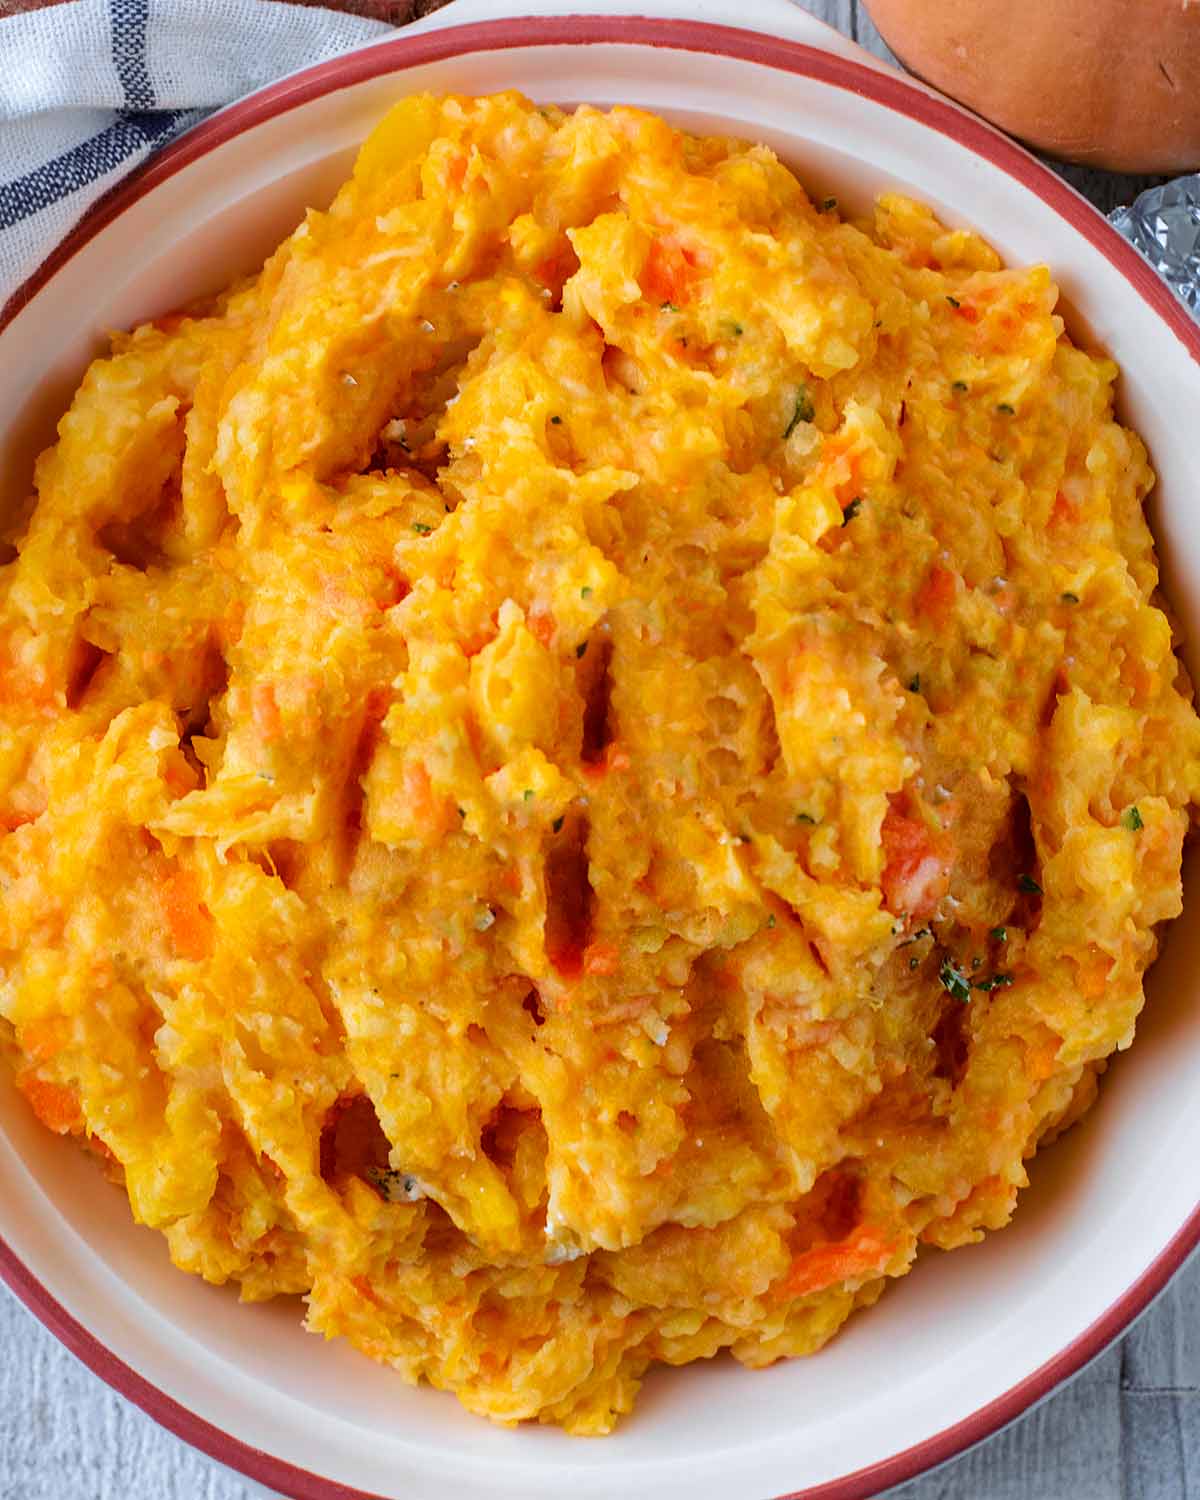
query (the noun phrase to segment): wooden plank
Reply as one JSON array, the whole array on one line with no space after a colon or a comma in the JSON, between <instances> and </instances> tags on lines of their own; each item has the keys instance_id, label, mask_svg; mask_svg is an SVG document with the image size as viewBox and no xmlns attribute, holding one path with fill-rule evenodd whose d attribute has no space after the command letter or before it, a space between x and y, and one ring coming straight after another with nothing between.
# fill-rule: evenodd
<instances>
[{"instance_id":1,"label":"wooden plank","mask_svg":"<svg viewBox=\"0 0 1200 1500\"><path fill-rule=\"evenodd\" d=\"M1022 1500L1123 1500L1121 1454L1121 1352L1119 1347L1106 1353L1066 1386L1012 1426L933 1473L888 1492L888 1500ZM1168 1497L1173 1491L1132 1490L1129 1495Z\"/></svg>"},{"instance_id":2,"label":"wooden plank","mask_svg":"<svg viewBox=\"0 0 1200 1500\"><path fill-rule=\"evenodd\" d=\"M898 67L901 66L872 21L868 7L859 0L855 0L855 29L851 34L866 50Z\"/></svg>"},{"instance_id":3,"label":"wooden plank","mask_svg":"<svg viewBox=\"0 0 1200 1500\"><path fill-rule=\"evenodd\" d=\"M795 0L801 7L846 35L852 36L856 9L856 0Z\"/></svg>"},{"instance_id":4,"label":"wooden plank","mask_svg":"<svg viewBox=\"0 0 1200 1500\"><path fill-rule=\"evenodd\" d=\"M80 1365L4 1288L0 1286L0 1413L0 1500L250 1500L260 1492L173 1437Z\"/></svg>"},{"instance_id":5,"label":"wooden plank","mask_svg":"<svg viewBox=\"0 0 1200 1500\"><path fill-rule=\"evenodd\" d=\"M1137 1390L1122 1392L1123 1424L1123 1478L1126 1496L1133 1500L1191 1500L1200 1492L1200 1392L1175 1393Z\"/></svg>"},{"instance_id":6,"label":"wooden plank","mask_svg":"<svg viewBox=\"0 0 1200 1500\"><path fill-rule=\"evenodd\" d=\"M1127 1390L1200 1391L1200 1258L1194 1257L1127 1336L1123 1384Z\"/></svg>"}]
</instances>

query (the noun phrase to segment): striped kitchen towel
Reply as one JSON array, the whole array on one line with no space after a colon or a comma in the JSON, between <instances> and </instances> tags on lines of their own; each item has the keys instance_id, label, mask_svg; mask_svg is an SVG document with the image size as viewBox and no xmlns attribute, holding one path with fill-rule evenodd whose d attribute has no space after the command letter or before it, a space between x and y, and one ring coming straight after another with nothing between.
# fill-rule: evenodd
<instances>
[{"instance_id":1,"label":"striped kitchen towel","mask_svg":"<svg viewBox=\"0 0 1200 1500\"><path fill-rule=\"evenodd\" d=\"M393 29L384 22L279 0L67 0L47 8L0 18L0 306L97 197L158 147L219 106L289 72L361 45Z\"/></svg>"}]
</instances>

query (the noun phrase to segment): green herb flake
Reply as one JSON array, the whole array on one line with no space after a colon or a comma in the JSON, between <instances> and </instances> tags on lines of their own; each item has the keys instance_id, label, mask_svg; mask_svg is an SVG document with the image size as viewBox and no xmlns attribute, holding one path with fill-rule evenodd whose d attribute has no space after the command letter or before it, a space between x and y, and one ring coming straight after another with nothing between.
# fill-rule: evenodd
<instances>
[{"instance_id":1,"label":"green herb flake","mask_svg":"<svg viewBox=\"0 0 1200 1500\"><path fill-rule=\"evenodd\" d=\"M553 415L550 419L551 425L561 425L562 421L562 417L559 415Z\"/></svg>"},{"instance_id":2,"label":"green herb flake","mask_svg":"<svg viewBox=\"0 0 1200 1500\"><path fill-rule=\"evenodd\" d=\"M1015 415L1015 409L1010 403L1002 402L997 405L997 411L1002 414L1007 415Z\"/></svg>"},{"instance_id":3,"label":"green herb flake","mask_svg":"<svg viewBox=\"0 0 1200 1500\"><path fill-rule=\"evenodd\" d=\"M680 309L677 305L670 301L665 301L660 304L661 310L669 311L674 313L678 313Z\"/></svg>"},{"instance_id":4,"label":"green herb flake","mask_svg":"<svg viewBox=\"0 0 1200 1500\"><path fill-rule=\"evenodd\" d=\"M744 332L744 328L742 324L735 320L728 320L725 325L731 336L738 337L742 336Z\"/></svg>"},{"instance_id":5,"label":"green herb flake","mask_svg":"<svg viewBox=\"0 0 1200 1500\"><path fill-rule=\"evenodd\" d=\"M810 814L806 812L800 812L795 815L795 821L806 825L815 826L817 820Z\"/></svg>"},{"instance_id":6,"label":"green herb flake","mask_svg":"<svg viewBox=\"0 0 1200 1500\"><path fill-rule=\"evenodd\" d=\"M815 416L815 409L806 385L801 385L796 396L793 414L783 434L784 440L788 439L798 424L802 423L811 423Z\"/></svg>"},{"instance_id":7,"label":"green herb flake","mask_svg":"<svg viewBox=\"0 0 1200 1500\"><path fill-rule=\"evenodd\" d=\"M423 536L431 533L433 529L431 525L421 522L414 522L411 529L418 534Z\"/></svg>"},{"instance_id":8,"label":"green herb flake","mask_svg":"<svg viewBox=\"0 0 1200 1500\"><path fill-rule=\"evenodd\" d=\"M593 590L590 586L583 586L580 591L580 597L585 600L590 598L592 596Z\"/></svg>"},{"instance_id":9,"label":"green herb flake","mask_svg":"<svg viewBox=\"0 0 1200 1500\"><path fill-rule=\"evenodd\" d=\"M585 641L578 645L575 653L577 658L581 658L585 655L588 648L588 642Z\"/></svg>"},{"instance_id":10,"label":"green herb flake","mask_svg":"<svg viewBox=\"0 0 1200 1500\"><path fill-rule=\"evenodd\" d=\"M838 200L836 196L828 196L822 200L822 210L826 212L836 209L838 205Z\"/></svg>"},{"instance_id":11,"label":"green herb flake","mask_svg":"<svg viewBox=\"0 0 1200 1500\"><path fill-rule=\"evenodd\" d=\"M968 392L969 386L967 382L960 380L955 380L952 384L952 388L955 392L962 393Z\"/></svg>"},{"instance_id":12,"label":"green herb flake","mask_svg":"<svg viewBox=\"0 0 1200 1500\"><path fill-rule=\"evenodd\" d=\"M523 799L526 802L532 800L535 794L533 789L529 788L524 790Z\"/></svg>"},{"instance_id":13,"label":"green herb flake","mask_svg":"<svg viewBox=\"0 0 1200 1500\"><path fill-rule=\"evenodd\" d=\"M1063 602L1074 605L1080 602L1079 596L1072 592L1065 592L1060 596Z\"/></svg>"},{"instance_id":14,"label":"green herb flake","mask_svg":"<svg viewBox=\"0 0 1200 1500\"><path fill-rule=\"evenodd\" d=\"M910 971L914 971L920 966L921 960L917 957L911 957L908 962L908 967Z\"/></svg>"},{"instance_id":15,"label":"green herb flake","mask_svg":"<svg viewBox=\"0 0 1200 1500\"><path fill-rule=\"evenodd\" d=\"M766 925L768 929L773 929L776 925L776 918L774 913L771 913L768 917Z\"/></svg>"},{"instance_id":16,"label":"green herb flake","mask_svg":"<svg viewBox=\"0 0 1200 1500\"><path fill-rule=\"evenodd\" d=\"M939 970L938 978L943 987L951 997L964 1002L969 1001L972 987L970 981L948 957L942 963Z\"/></svg>"},{"instance_id":17,"label":"green herb flake","mask_svg":"<svg viewBox=\"0 0 1200 1500\"><path fill-rule=\"evenodd\" d=\"M1124 828L1134 832L1139 831L1145 826L1138 807L1135 805L1128 808L1121 816L1121 823Z\"/></svg>"},{"instance_id":18,"label":"green herb flake","mask_svg":"<svg viewBox=\"0 0 1200 1500\"><path fill-rule=\"evenodd\" d=\"M1039 883L1028 874L1022 873L1018 878L1017 883L1019 890L1025 893L1032 894L1043 894L1043 890Z\"/></svg>"},{"instance_id":19,"label":"green herb flake","mask_svg":"<svg viewBox=\"0 0 1200 1500\"><path fill-rule=\"evenodd\" d=\"M564 823L564 818L561 816L553 820L552 825L552 831L556 833L560 832Z\"/></svg>"},{"instance_id":20,"label":"green herb flake","mask_svg":"<svg viewBox=\"0 0 1200 1500\"><path fill-rule=\"evenodd\" d=\"M855 497L847 506L843 513L842 523L843 528L847 525L860 513L862 506L862 501L861 497Z\"/></svg>"},{"instance_id":21,"label":"green herb flake","mask_svg":"<svg viewBox=\"0 0 1200 1500\"><path fill-rule=\"evenodd\" d=\"M466 810L461 805L457 809L459 817L465 819L466 815Z\"/></svg>"},{"instance_id":22,"label":"green herb flake","mask_svg":"<svg viewBox=\"0 0 1200 1500\"><path fill-rule=\"evenodd\" d=\"M951 295L947 295L946 299L951 308L958 309L961 305L960 301Z\"/></svg>"},{"instance_id":23,"label":"green herb flake","mask_svg":"<svg viewBox=\"0 0 1200 1500\"><path fill-rule=\"evenodd\" d=\"M907 690L912 693L919 693L921 690L921 683L920 674L918 673L911 678L907 684Z\"/></svg>"},{"instance_id":24,"label":"green herb flake","mask_svg":"<svg viewBox=\"0 0 1200 1500\"><path fill-rule=\"evenodd\" d=\"M1008 973L997 973L984 980L975 981L973 987L978 991L987 993L997 988L1011 986L1014 981L1013 975Z\"/></svg>"},{"instance_id":25,"label":"green herb flake","mask_svg":"<svg viewBox=\"0 0 1200 1500\"><path fill-rule=\"evenodd\" d=\"M989 935L992 940L998 943L1003 943L1007 942L1007 929L1003 926L998 926L991 929Z\"/></svg>"}]
</instances>

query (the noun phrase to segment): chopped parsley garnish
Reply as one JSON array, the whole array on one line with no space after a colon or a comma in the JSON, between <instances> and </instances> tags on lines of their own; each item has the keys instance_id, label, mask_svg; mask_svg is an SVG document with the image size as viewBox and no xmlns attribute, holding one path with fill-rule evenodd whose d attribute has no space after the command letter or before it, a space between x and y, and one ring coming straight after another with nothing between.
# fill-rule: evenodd
<instances>
[{"instance_id":1,"label":"chopped parsley garnish","mask_svg":"<svg viewBox=\"0 0 1200 1500\"><path fill-rule=\"evenodd\" d=\"M963 1002L969 1001L972 987L969 979L947 958L941 964L938 975L939 981L950 996Z\"/></svg>"},{"instance_id":2,"label":"chopped parsley garnish","mask_svg":"<svg viewBox=\"0 0 1200 1500\"><path fill-rule=\"evenodd\" d=\"M810 814L806 812L798 812L795 817L796 822L812 826L815 826L817 820Z\"/></svg>"},{"instance_id":3,"label":"chopped parsley garnish","mask_svg":"<svg viewBox=\"0 0 1200 1500\"><path fill-rule=\"evenodd\" d=\"M1006 415L1015 415L1015 409L1010 403L1002 402L997 405L997 411Z\"/></svg>"},{"instance_id":4,"label":"chopped parsley garnish","mask_svg":"<svg viewBox=\"0 0 1200 1500\"><path fill-rule=\"evenodd\" d=\"M593 592L592 588L589 586L583 586L580 591L580 597L585 600L591 597Z\"/></svg>"},{"instance_id":5,"label":"chopped parsley garnish","mask_svg":"<svg viewBox=\"0 0 1200 1500\"><path fill-rule=\"evenodd\" d=\"M588 642L585 641L577 646L575 654L577 658L582 658L586 653L588 646Z\"/></svg>"},{"instance_id":6,"label":"chopped parsley garnish","mask_svg":"<svg viewBox=\"0 0 1200 1500\"><path fill-rule=\"evenodd\" d=\"M952 384L952 389L957 392L964 393L969 390L969 386L967 382L960 380L955 380Z\"/></svg>"},{"instance_id":7,"label":"chopped parsley garnish","mask_svg":"<svg viewBox=\"0 0 1200 1500\"><path fill-rule=\"evenodd\" d=\"M728 320L725 326L733 337L740 337L744 332L744 328L742 324L735 320Z\"/></svg>"},{"instance_id":8,"label":"chopped parsley garnish","mask_svg":"<svg viewBox=\"0 0 1200 1500\"><path fill-rule=\"evenodd\" d=\"M527 802L535 796L533 788L528 788L524 790L523 796L523 800Z\"/></svg>"},{"instance_id":9,"label":"chopped parsley garnish","mask_svg":"<svg viewBox=\"0 0 1200 1500\"><path fill-rule=\"evenodd\" d=\"M774 928L776 925L776 918L774 913L771 913L768 917L766 925L769 928Z\"/></svg>"},{"instance_id":10,"label":"chopped parsley garnish","mask_svg":"<svg viewBox=\"0 0 1200 1500\"><path fill-rule=\"evenodd\" d=\"M907 690L912 693L919 693L921 689L921 683L920 674L918 673L911 678L907 684Z\"/></svg>"},{"instance_id":11,"label":"chopped parsley garnish","mask_svg":"<svg viewBox=\"0 0 1200 1500\"><path fill-rule=\"evenodd\" d=\"M1134 805L1129 808L1122 814L1121 819L1122 826L1131 831L1139 831L1145 826L1138 807Z\"/></svg>"},{"instance_id":12,"label":"chopped parsley garnish","mask_svg":"<svg viewBox=\"0 0 1200 1500\"><path fill-rule=\"evenodd\" d=\"M829 211L838 207L838 200L836 196L827 196L822 203L822 211Z\"/></svg>"},{"instance_id":13,"label":"chopped parsley garnish","mask_svg":"<svg viewBox=\"0 0 1200 1500\"><path fill-rule=\"evenodd\" d=\"M960 301L951 295L947 295L946 300L952 308L958 309L961 305Z\"/></svg>"},{"instance_id":14,"label":"chopped parsley garnish","mask_svg":"<svg viewBox=\"0 0 1200 1500\"><path fill-rule=\"evenodd\" d=\"M862 501L861 497L855 497L847 506L843 512L842 525L844 527L858 515L862 506Z\"/></svg>"},{"instance_id":15,"label":"chopped parsley garnish","mask_svg":"<svg viewBox=\"0 0 1200 1500\"><path fill-rule=\"evenodd\" d=\"M427 535L431 533L433 529L431 525L421 522L414 522L412 525L412 530L420 535Z\"/></svg>"},{"instance_id":16,"label":"chopped parsley garnish","mask_svg":"<svg viewBox=\"0 0 1200 1500\"><path fill-rule=\"evenodd\" d=\"M552 825L552 831L556 833L560 832L564 823L564 818L561 816L553 820Z\"/></svg>"},{"instance_id":17,"label":"chopped parsley garnish","mask_svg":"<svg viewBox=\"0 0 1200 1500\"><path fill-rule=\"evenodd\" d=\"M1022 873L1018 878L1017 883L1019 890L1025 893L1034 894L1043 894L1042 888L1039 883L1028 874Z\"/></svg>"},{"instance_id":18,"label":"chopped parsley garnish","mask_svg":"<svg viewBox=\"0 0 1200 1500\"><path fill-rule=\"evenodd\" d=\"M911 957L908 962L909 971L915 971L920 965L921 959L917 957Z\"/></svg>"},{"instance_id":19,"label":"chopped parsley garnish","mask_svg":"<svg viewBox=\"0 0 1200 1500\"><path fill-rule=\"evenodd\" d=\"M664 310L677 313L680 309L677 305L670 301L665 301L661 303L661 310Z\"/></svg>"},{"instance_id":20,"label":"chopped parsley garnish","mask_svg":"<svg viewBox=\"0 0 1200 1500\"><path fill-rule=\"evenodd\" d=\"M1011 986L1014 981L1013 975L1008 973L996 973L986 980L974 981L973 986L976 990L987 993L997 988Z\"/></svg>"},{"instance_id":21,"label":"chopped parsley garnish","mask_svg":"<svg viewBox=\"0 0 1200 1500\"><path fill-rule=\"evenodd\" d=\"M938 976L940 983L951 997L965 1003L969 1001L972 990L988 994L995 989L1010 986L1014 981L1013 974L998 972L984 979L971 979L949 957L942 961ZM976 958L973 962L973 968L981 962ZM914 961L910 959L910 968L914 966Z\"/></svg>"},{"instance_id":22,"label":"chopped parsley garnish","mask_svg":"<svg viewBox=\"0 0 1200 1500\"><path fill-rule=\"evenodd\" d=\"M1004 944L1007 940L1007 929L1003 926L992 927L989 935L993 941Z\"/></svg>"},{"instance_id":23,"label":"chopped parsley garnish","mask_svg":"<svg viewBox=\"0 0 1200 1500\"><path fill-rule=\"evenodd\" d=\"M465 819L466 815L466 809L461 806L457 809L459 817Z\"/></svg>"},{"instance_id":24,"label":"chopped parsley garnish","mask_svg":"<svg viewBox=\"0 0 1200 1500\"><path fill-rule=\"evenodd\" d=\"M1080 601L1080 597L1072 592L1064 592L1061 596L1062 601L1071 604L1078 604Z\"/></svg>"},{"instance_id":25,"label":"chopped parsley garnish","mask_svg":"<svg viewBox=\"0 0 1200 1500\"><path fill-rule=\"evenodd\" d=\"M560 415L553 415L550 419L551 425L561 425L562 419Z\"/></svg>"},{"instance_id":26,"label":"chopped parsley garnish","mask_svg":"<svg viewBox=\"0 0 1200 1500\"><path fill-rule=\"evenodd\" d=\"M806 385L801 385L796 396L793 414L783 434L785 440L790 437L797 425L801 423L811 423L815 416L815 409Z\"/></svg>"}]
</instances>

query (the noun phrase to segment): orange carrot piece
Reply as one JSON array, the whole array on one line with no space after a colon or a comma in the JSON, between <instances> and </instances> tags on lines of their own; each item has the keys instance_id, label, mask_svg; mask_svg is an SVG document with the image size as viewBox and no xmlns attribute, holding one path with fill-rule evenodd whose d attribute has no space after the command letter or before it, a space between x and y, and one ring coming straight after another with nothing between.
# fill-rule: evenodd
<instances>
[{"instance_id":1,"label":"orange carrot piece","mask_svg":"<svg viewBox=\"0 0 1200 1500\"><path fill-rule=\"evenodd\" d=\"M76 1133L83 1129L84 1122L79 1097L74 1088L45 1080L33 1073L26 1072L18 1076L17 1083L39 1120L54 1132L59 1134Z\"/></svg>"},{"instance_id":2,"label":"orange carrot piece","mask_svg":"<svg viewBox=\"0 0 1200 1500\"><path fill-rule=\"evenodd\" d=\"M206 959L212 953L213 925L211 916L201 901L195 875L187 869L176 869L169 873L160 887L160 899L174 949L180 957L196 961Z\"/></svg>"},{"instance_id":3,"label":"orange carrot piece","mask_svg":"<svg viewBox=\"0 0 1200 1500\"><path fill-rule=\"evenodd\" d=\"M620 965L620 951L614 944L593 942L586 947L583 956L583 971L587 974L597 976L608 976L616 973Z\"/></svg>"},{"instance_id":4,"label":"orange carrot piece","mask_svg":"<svg viewBox=\"0 0 1200 1500\"><path fill-rule=\"evenodd\" d=\"M414 822L426 837L435 838L460 823L449 799L434 792L427 768L421 761L407 761L404 766L403 784Z\"/></svg>"},{"instance_id":5,"label":"orange carrot piece","mask_svg":"<svg viewBox=\"0 0 1200 1500\"><path fill-rule=\"evenodd\" d=\"M881 837L885 860L881 883L885 906L892 912L922 919L929 917L948 888L950 864L947 850L939 844L924 823L905 814L893 797L881 826Z\"/></svg>"},{"instance_id":6,"label":"orange carrot piece","mask_svg":"<svg viewBox=\"0 0 1200 1500\"><path fill-rule=\"evenodd\" d=\"M63 1049L70 1036L71 1026L67 1018L60 1015L54 1015L19 1026L18 1039L22 1051L34 1064L47 1061Z\"/></svg>"},{"instance_id":7,"label":"orange carrot piece","mask_svg":"<svg viewBox=\"0 0 1200 1500\"><path fill-rule=\"evenodd\" d=\"M538 642L547 648L551 646L556 630L556 624L553 614L542 605L534 605L531 609L528 616L528 628Z\"/></svg>"},{"instance_id":8,"label":"orange carrot piece","mask_svg":"<svg viewBox=\"0 0 1200 1500\"><path fill-rule=\"evenodd\" d=\"M252 694L252 718L256 731L264 742L269 742L280 737L282 730L282 720L275 696L273 682L255 683Z\"/></svg>"},{"instance_id":9,"label":"orange carrot piece","mask_svg":"<svg viewBox=\"0 0 1200 1500\"><path fill-rule=\"evenodd\" d=\"M956 595L956 574L939 564L935 564L919 590L914 601L917 612L930 618L931 622L940 627L944 625Z\"/></svg>"},{"instance_id":10,"label":"orange carrot piece","mask_svg":"<svg viewBox=\"0 0 1200 1500\"><path fill-rule=\"evenodd\" d=\"M702 273L699 253L684 245L673 235L662 235L652 241L642 270L641 283L646 296L654 302L682 306L692 298L696 281Z\"/></svg>"},{"instance_id":11,"label":"orange carrot piece","mask_svg":"<svg viewBox=\"0 0 1200 1500\"><path fill-rule=\"evenodd\" d=\"M799 1297L813 1294L851 1279L861 1278L882 1272L896 1247L895 1242L886 1238L882 1230L865 1224L843 1240L814 1246L796 1256L779 1290L786 1297Z\"/></svg>"}]
</instances>

